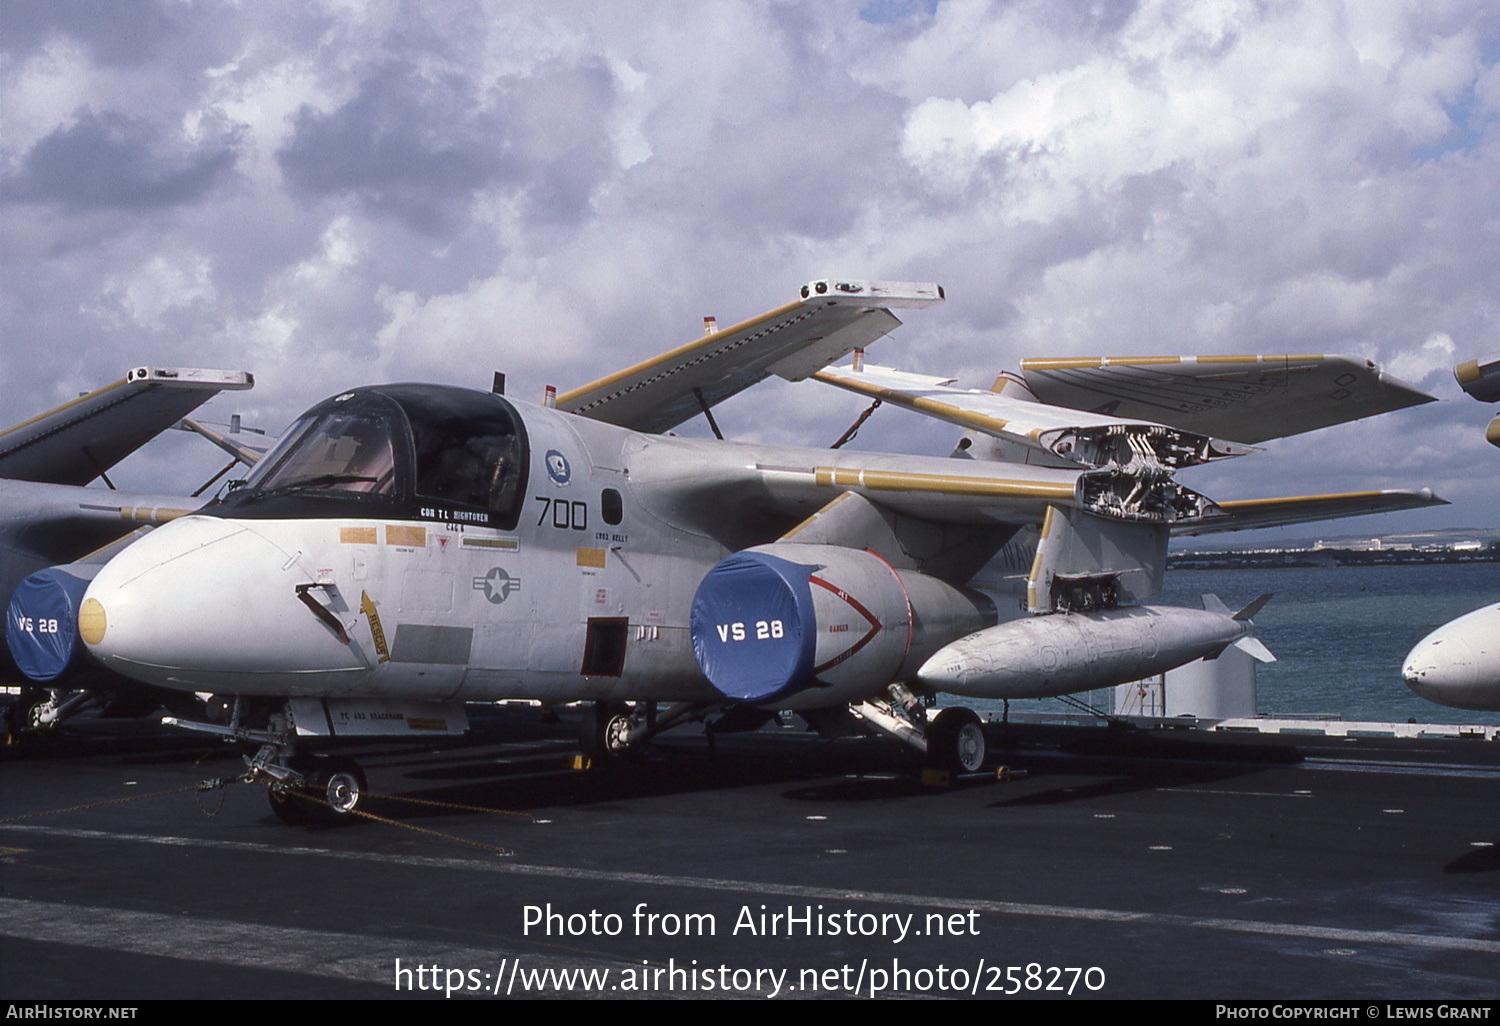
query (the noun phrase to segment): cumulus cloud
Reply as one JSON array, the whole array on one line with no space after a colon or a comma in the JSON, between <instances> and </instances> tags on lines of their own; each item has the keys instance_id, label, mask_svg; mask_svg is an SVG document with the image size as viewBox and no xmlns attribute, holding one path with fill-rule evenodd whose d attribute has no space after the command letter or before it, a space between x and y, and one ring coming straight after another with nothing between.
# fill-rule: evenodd
<instances>
[{"instance_id":1,"label":"cumulus cloud","mask_svg":"<svg viewBox=\"0 0 1500 1026\"><path fill-rule=\"evenodd\" d=\"M59 36L65 36L83 43L99 63L111 65L139 65L157 57L161 47L177 28L179 20L191 17L190 12L180 6L145 0L126 5L110 0L6 0L4 15L4 33L0 47L12 54L25 53L46 44Z\"/></svg>"},{"instance_id":2,"label":"cumulus cloud","mask_svg":"<svg viewBox=\"0 0 1500 1026\"><path fill-rule=\"evenodd\" d=\"M205 5L47 3L7 2L0 89L8 130L0 139L0 324L45 361L0 351L0 423L34 414L39 400L137 362L247 366L262 384L231 403L275 429L317 398L384 376L484 384L500 368L523 399L578 384L692 338L705 313L727 324L789 300L800 281L824 275L942 281L950 299L875 345L871 358L981 386L1025 355L1348 351L1448 398L1451 362L1494 351L1500 327L1500 16L1484 0L1268 3L1245 0L862 0L625 5L287 2ZM1464 522L1500 515L1500 480L1472 472L1487 457L1480 407L1447 402L1269 447L1267 453L1197 472L1192 485L1223 496L1427 484L1475 506ZM856 398L774 383L733 401L720 418L736 437L827 444L863 408ZM882 409L856 444L945 453L951 431Z\"/></svg>"},{"instance_id":3,"label":"cumulus cloud","mask_svg":"<svg viewBox=\"0 0 1500 1026\"><path fill-rule=\"evenodd\" d=\"M371 69L354 98L331 112L304 106L296 116L294 132L276 156L292 187L313 196L346 195L357 197L371 212L400 218L416 231L435 235L455 229L480 191L493 186L521 192L530 210L541 218L576 221L586 213L590 195L611 160L605 117L612 106L614 87L609 70L597 62L581 67L544 67L523 76L509 76L490 86L452 72L428 73L411 63L393 62Z\"/></svg>"},{"instance_id":4,"label":"cumulus cloud","mask_svg":"<svg viewBox=\"0 0 1500 1026\"><path fill-rule=\"evenodd\" d=\"M37 142L21 159L19 169L4 181L4 194L9 201L53 204L65 210L115 209L144 211L195 202L209 192L233 168L236 157L233 133L224 129L198 142L171 136L149 121L116 111L96 111L86 108L78 112L72 123L58 128Z\"/></svg>"}]
</instances>

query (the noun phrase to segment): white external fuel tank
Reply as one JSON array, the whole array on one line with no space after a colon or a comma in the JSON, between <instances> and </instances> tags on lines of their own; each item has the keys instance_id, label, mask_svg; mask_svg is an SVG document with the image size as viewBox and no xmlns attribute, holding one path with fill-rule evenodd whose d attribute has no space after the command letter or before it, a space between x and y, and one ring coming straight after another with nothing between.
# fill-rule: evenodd
<instances>
[{"instance_id":1,"label":"white external fuel tank","mask_svg":"<svg viewBox=\"0 0 1500 1026\"><path fill-rule=\"evenodd\" d=\"M996 699L1049 697L1139 680L1203 657L1215 656L1230 645L1238 645L1264 661L1273 657L1251 635L1253 623L1224 611L1155 606L1138 606L1091 613L1052 613L1013 621L971 634L940 649L920 668L917 679L931 688L969 697Z\"/></svg>"}]
</instances>

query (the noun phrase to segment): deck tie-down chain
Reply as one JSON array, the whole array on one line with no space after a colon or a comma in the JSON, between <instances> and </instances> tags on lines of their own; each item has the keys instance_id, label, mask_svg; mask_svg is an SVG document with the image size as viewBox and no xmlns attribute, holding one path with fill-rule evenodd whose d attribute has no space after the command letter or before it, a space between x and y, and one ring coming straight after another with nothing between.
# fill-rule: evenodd
<instances>
[{"instance_id":1,"label":"deck tie-down chain","mask_svg":"<svg viewBox=\"0 0 1500 1026\"><path fill-rule=\"evenodd\" d=\"M254 783L252 773L232 777L205 778L191 785L165 790L135 794L60 808L0 817L0 824L41 817L95 809L149 799L192 793L198 794L218 790L223 791L234 783ZM516 854L512 849L465 838L383 816L361 809L356 809L338 814L355 816L504 856ZM396 795L387 795L365 792L365 798L401 802L460 811L487 813L535 820L534 814L529 813ZM296 800L314 803L333 809L327 801L305 790L294 791ZM205 814L211 816L218 812L205 810Z\"/></svg>"},{"instance_id":2,"label":"deck tie-down chain","mask_svg":"<svg viewBox=\"0 0 1500 1026\"><path fill-rule=\"evenodd\" d=\"M511 856L515 854L514 850L480 841L476 841L372 813L364 809L357 808L337 813L341 815L350 815L404 829L421 834L486 851L503 856ZM534 821L532 814L431 800L365 792L365 798L392 801L401 801L435 807L521 817ZM304 790L290 791L293 800L312 802L332 810L333 806L324 799Z\"/></svg>"}]
</instances>

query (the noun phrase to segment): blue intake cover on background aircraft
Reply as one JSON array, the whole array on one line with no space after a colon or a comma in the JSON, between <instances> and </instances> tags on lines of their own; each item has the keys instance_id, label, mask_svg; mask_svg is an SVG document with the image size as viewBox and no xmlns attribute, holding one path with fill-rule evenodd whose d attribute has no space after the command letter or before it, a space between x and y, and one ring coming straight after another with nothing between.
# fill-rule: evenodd
<instances>
[{"instance_id":1,"label":"blue intake cover on background aircraft","mask_svg":"<svg viewBox=\"0 0 1500 1026\"><path fill-rule=\"evenodd\" d=\"M47 568L29 575L17 585L7 606L6 642L14 662L28 679L38 682L53 682L83 658L85 648L77 629L78 611L93 575L99 568L95 566Z\"/></svg>"},{"instance_id":2,"label":"blue intake cover on background aircraft","mask_svg":"<svg viewBox=\"0 0 1500 1026\"><path fill-rule=\"evenodd\" d=\"M727 697L751 703L764 703L818 683L813 673L816 627L809 577L817 567L795 563L763 553L748 551L729 555L710 570L697 589L690 613L690 634L697 663L714 687Z\"/></svg>"}]
</instances>

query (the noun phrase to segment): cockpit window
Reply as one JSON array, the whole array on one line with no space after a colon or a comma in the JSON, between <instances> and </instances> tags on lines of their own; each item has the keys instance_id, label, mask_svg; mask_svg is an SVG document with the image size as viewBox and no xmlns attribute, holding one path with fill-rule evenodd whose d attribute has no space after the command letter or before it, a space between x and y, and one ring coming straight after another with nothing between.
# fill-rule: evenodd
<instances>
[{"instance_id":1,"label":"cockpit window","mask_svg":"<svg viewBox=\"0 0 1500 1026\"><path fill-rule=\"evenodd\" d=\"M500 514L503 522L513 523L521 501L524 478L524 449L515 418L508 405L492 395L468 391L429 388L418 391L392 390L392 396L402 407L411 426L415 459L415 491L419 497L483 509Z\"/></svg>"},{"instance_id":2,"label":"cockpit window","mask_svg":"<svg viewBox=\"0 0 1500 1026\"><path fill-rule=\"evenodd\" d=\"M346 393L315 406L284 433L281 443L257 465L243 489L231 501L237 510L270 498L274 503L261 509L285 509L285 501L330 497L379 496L389 501L388 509L513 529L520 515L527 474L527 442L521 419L504 399L491 394L437 385L390 385ZM452 511L453 506L466 508L462 515Z\"/></svg>"},{"instance_id":3,"label":"cockpit window","mask_svg":"<svg viewBox=\"0 0 1500 1026\"><path fill-rule=\"evenodd\" d=\"M396 464L389 413L366 407L308 413L287 432L288 442L279 454L273 454L274 463L262 474L251 475L250 486L261 492L297 489L327 489L345 492L388 495L394 492Z\"/></svg>"}]
</instances>

